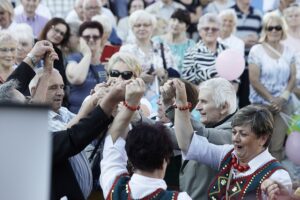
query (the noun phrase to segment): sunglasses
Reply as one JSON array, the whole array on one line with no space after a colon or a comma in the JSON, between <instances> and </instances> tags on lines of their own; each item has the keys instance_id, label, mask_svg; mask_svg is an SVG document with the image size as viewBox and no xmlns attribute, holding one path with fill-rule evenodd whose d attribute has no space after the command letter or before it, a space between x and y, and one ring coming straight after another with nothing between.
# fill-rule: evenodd
<instances>
[{"instance_id":1,"label":"sunglasses","mask_svg":"<svg viewBox=\"0 0 300 200\"><path fill-rule=\"evenodd\" d=\"M109 77L119 77L121 74L122 79L127 80L131 79L133 75L133 72L129 71L119 72L121 71L115 70L111 70L109 75L111 76Z\"/></svg>"},{"instance_id":2,"label":"sunglasses","mask_svg":"<svg viewBox=\"0 0 300 200\"><path fill-rule=\"evenodd\" d=\"M269 26L265 29L270 32L274 30L275 29L277 31L281 31L282 29L283 28L279 25L275 26Z\"/></svg>"},{"instance_id":3,"label":"sunglasses","mask_svg":"<svg viewBox=\"0 0 300 200\"><path fill-rule=\"evenodd\" d=\"M87 41L89 41L92 37L93 41L95 41L101 38L101 36L97 35L83 35L82 38Z\"/></svg>"},{"instance_id":4,"label":"sunglasses","mask_svg":"<svg viewBox=\"0 0 300 200\"><path fill-rule=\"evenodd\" d=\"M209 32L211 29L212 32L216 32L220 30L219 29L214 27L203 27L202 30L206 31L204 32Z\"/></svg>"}]
</instances>

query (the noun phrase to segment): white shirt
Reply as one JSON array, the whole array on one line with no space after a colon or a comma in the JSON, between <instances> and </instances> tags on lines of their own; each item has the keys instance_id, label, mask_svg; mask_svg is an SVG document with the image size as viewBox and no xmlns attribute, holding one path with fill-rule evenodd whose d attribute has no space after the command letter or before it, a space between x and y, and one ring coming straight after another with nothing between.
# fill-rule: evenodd
<instances>
[{"instance_id":1,"label":"white shirt","mask_svg":"<svg viewBox=\"0 0 300 200\"><path fill-rule=\"evenodd\" d=\"M244 55L245 48L245 44L244 41L232 34L230 36L224 39L223 39L219 37L218 40L220 42L223 44L225 44L229 49L233 49L238 51L242 53Z\"/></svg>"},{"instance_id":2,"label":"white shirt","mask_svg":"<svg viewBox=\"0 0 300 200\"><path fill-rule=\"evenodd\" d=\"M103 153L103 158L101 162L101 167L100 184L103 191L104 197L106 198L114 182L116 177L120 175L128 172L126 168L128 158L125 149L125 140L119 137L114 144L110 135L108 135L105 140L104 148ZM148 195L153 192L159 188L165 189L168 187L163 179L151 178L134 173L129 182L129 186L131 190L131 194L133 199L140 199ZM178 200L189 200L191 199L186 192L180 192L178 196Z\"/></svg>"},{"instance_id":3,"label":"white shirt","mask_svg":"<svg viewBox=\"0 0 300 200\"><path fill-rule=\"evenodd\" d=\"M232 150L233 146L228 144L224 145L216 145L208 142L207 138L197 135L194 133L189 149L187 153L182 152L183 159L188 160L195 160L208 165L215 169L219 168L223 159L230 150ZM237 173L233 169L233 178L237 178L249 175L253 173L260 167L266 163L274 159L268 151L267 149L251 160L248 164L250 169L245 172ZM292 182L290 177L287 171L282 169L277 169L269 178L276 181L286 187L291 193L292 189ZM262 199L267 199L264 195ZM236 153L233 151L234 155Z\"/></svg>"}]
</instances>

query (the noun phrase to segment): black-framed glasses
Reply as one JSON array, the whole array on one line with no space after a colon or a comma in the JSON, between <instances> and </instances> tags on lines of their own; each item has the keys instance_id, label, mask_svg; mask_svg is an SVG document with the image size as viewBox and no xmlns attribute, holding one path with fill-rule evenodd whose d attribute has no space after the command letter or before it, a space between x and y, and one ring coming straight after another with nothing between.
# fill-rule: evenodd
<instances>
[{"instance_id":1,"label":"black-framed glasses","mask_svg":"<svg viewBox=\"0 0 300 200\"><path fill-rule=\"evenodd\" d=\"M66 33L60 30L54 26L52 26L52 28L56 34L58 34L62 36L63 37L64 37Z\"/></svg>"},{"instance_id":2,"label":"black-framed glasses","mask_svg":"<svg viewBox=\"0 0 300 200\"><path fill-rule=\"evenodd\" d=\"M95 41L101 38L101 36L97 35L82 35L82 38L87 41L90 41L88 40L93 39L93 41Z\"/></svg>"},{"instance_id":3,"label":"black-framed glasses","mask_svg":"<svg viewBox=\"0 0 300 200\"><path fill-rule=\"evenodd\" d=\"M111 70L109 74L110 77L119 77L121 74L122 79L127 80L131 79L133 75L133 72L129 71L119 72L121 71L115 70Z\"/></svg>"},{"instance_id":4,"label":"black-framed glasses","mask_svg":"<svg viewBox=\"0 0 300 200\"><path fill-rule=\"evenodd\" d=\"M206 31L204 32L209 32L210 31L214 33L218 31L219 31L219 29L215 27L203 27L202 30Z\"/></svg>"},{"instance_id":5,"label":"black-framed glasses","mask_svg":"<svg viewBox=\"0 0 300 200\"><path fill-rule=\"evenodd\" d=\"M279 31L283 30L281 29L283 28L279 25L275 26L270 26L266 27L266 30L270 32L274 30Z\"/></svg>"}]
</instances>

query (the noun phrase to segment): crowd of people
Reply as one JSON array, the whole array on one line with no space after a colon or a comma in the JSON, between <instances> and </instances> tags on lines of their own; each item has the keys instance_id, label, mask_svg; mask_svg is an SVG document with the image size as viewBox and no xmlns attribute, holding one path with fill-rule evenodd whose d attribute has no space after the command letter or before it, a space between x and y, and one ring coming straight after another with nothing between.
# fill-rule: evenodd
<instances>
[{"instance_id":1,"label":"crowd of people","mask_svg":"<svg viewBox=\"0 0 300 200\"><path fill-rule=\"evenodd\" d=\"M48 127L53 139L52 150L51 199L55 200L64 198L78 200L109 199L113 200L132 199L177 199L181 200L224 199L300 199L300 167L288 159L284 151L288 128L287 121L282 116L292 116L299 106L300 90L300 4L297 0L123 0L22 0L18 1L0 0L0 102L10 102L26 104L46 104L50 106ZM218 55L229 49L237 51L244 56L246 66L241 76L233 80L227 80L219 75L216 66Z\"/></svg>"}]
</instances>

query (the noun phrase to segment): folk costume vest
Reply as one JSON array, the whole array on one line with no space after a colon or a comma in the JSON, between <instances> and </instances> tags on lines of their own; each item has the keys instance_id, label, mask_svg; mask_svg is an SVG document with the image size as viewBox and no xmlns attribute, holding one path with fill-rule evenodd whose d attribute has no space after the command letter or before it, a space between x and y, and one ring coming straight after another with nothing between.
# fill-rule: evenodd
<instances>
[{"instance_id":1,"label":"folk costume vest","mask_svg":"<svg viewBox=\"0 0 300 200\"><path fill-rule=\"evenodd\" d=\"M130 176L127 174L123 174L119 176L118 176L115 181L110 191L106 200L177 200L178 194L178 192L172 191L164 190L160 188L158 189L152 193L141 199L134 199L131 197L131 193L128 182L129 184Z\"/></svg>"},{"instance_id":2,"label":"folk costume vest","mask_svg":"<svg viewBox=\"0 0 300 200\"><path fill-rule=\"evenodd\" d=\"M230 172L233 168L231 160L233 159L232 155L233 149L227 153L221 163L218 174L211 184L208 191L208 199L213 200L221 200L225 199L227 200L256 199L261 199L261 193L260 186L262 182L273 174L276 170L280 169L284 169L278 161L274 159L266 163L262 166L258 168L255 172L249 175L243 177L235 178L229 178ZM228 193L228 199L226 199L226 190L228 186L227 195ZM228 185L228 181L231 183Z\"/></svg>"}]
</instances>

